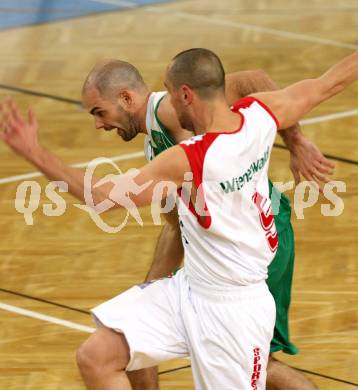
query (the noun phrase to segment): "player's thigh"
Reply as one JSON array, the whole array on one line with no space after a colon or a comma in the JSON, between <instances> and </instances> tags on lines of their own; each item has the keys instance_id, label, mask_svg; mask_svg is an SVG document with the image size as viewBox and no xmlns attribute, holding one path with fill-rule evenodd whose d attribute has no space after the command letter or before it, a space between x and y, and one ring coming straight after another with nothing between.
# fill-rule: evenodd
<instances>
[{"instance_id":1,"label":"player's thigh","mask_svg":"<svg viewBox=\"0 0 358 390\"><path fill-rule=\"evenodd\" d=\"M191 312L187 311L184 318L190 350L194 380L197 389L204 390L229 389L252 390L253 386L257 386L257 389L265 389L266 369L275 319L275 307L273 299L265 284L263 282L266 292L250 299L244 299L239 302L232 303L228 302L214 302L191 296L192 306Z\"/></svg>"},{"instance_id":2,"label":"player's thigh","mask_svg":"<svg viewBox=\"0 0 358 390\"><path fill-rule=\"evenodd\" d=\"M124 334L129 346L130 354L130 359L126 369L130 371L157 365L161 362L175 358L187 356L187 347L180 315L179 295L177 275L172 278L167 278L136 286L93 309L92 311L98 325L107 327Z\"/></svg>"}]
</instances>

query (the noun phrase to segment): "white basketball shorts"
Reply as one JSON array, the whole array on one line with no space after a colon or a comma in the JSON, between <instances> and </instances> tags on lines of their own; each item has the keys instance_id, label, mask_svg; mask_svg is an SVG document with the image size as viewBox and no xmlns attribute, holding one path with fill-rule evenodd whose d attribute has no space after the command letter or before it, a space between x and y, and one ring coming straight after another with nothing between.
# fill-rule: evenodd
<instances>
[{"instance_id":1,"label":"white basketball shorts","mask_svg":"<svg viewBox=\"0 0 358 390\"><path fill-rule=\"evenodd\" d=\"M91 310L98 326L105 326L125 335L130 349L130 360L127 367L128 371L154 366L166 360L190 356L195 387L200 390L265 390L266 369L275 320L275 304L265 282L250 286L240 286L224 291L200 287L188 279L185 269L181 269L175 276L134 287Z\"/></svg>"}]
</instances>

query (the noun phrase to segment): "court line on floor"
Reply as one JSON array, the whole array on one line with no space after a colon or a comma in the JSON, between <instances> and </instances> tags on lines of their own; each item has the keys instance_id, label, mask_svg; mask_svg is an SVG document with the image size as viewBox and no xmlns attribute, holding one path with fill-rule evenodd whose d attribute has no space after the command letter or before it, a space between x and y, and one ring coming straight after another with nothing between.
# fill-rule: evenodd
<instances>
[{"instance_id":1,"label":"court line on floor","mask_svg":"<svg viewBox=\"0 0 358 390\"><path fill-rule=\"evenodd\" d=\"M37 91L23 88L11 85L4 84L0 84L0 89L3 89L28 95L47 98L58 101L75 105L82 107L82 103L81 101L65 97L60 96Z\"/></svg>"},{"instance_id":2,"label":"court line on floor","mask_svg":"<svg viewBox=\"0 0 358 390\"><path fill-rule=\"evenodd\" d=\"M199 15L195 15L185 12L181 12L176 12L172 12L172 14L186 18L192 19L196 21L203 21L210 24L219 25L227 27L232 27L237 29L246 30L268 34L286 38L293 40L297 40L326 45L349 49L352 50L358 50L358 45L350 44L333 40L311 36L303 34L290 32L285 31L276 29L249 24L229 21L216 18L210 18L203 16ZM159 13L162 11L160 10L156 10L153 12Z\"/></svg>"},{"instance_id":3,"label":"court line on floor","mask_svg":"<svg viewBox=\"0 0 358 390\"><path fill-rule=\"evenodd\" d=\"M330 376L323 374L314 372L309 370L298 368L294 366L289 366L291 367L302 372L317 376L321 377L342 383L343 383L357 387L358 387L358 383L356 383L341 379Z\"/></svg>"},{"instance_id":4,"label":"court line on floor","mask_svg":"<svg viewBox=\"0 0 358 390\"><path fill-rule=\"evenodd\" d=\"M87 333L95 333L95 328L69 321L30 310L7 304L0 302L0 309L17 314L39 320L47 322L75 330L81 331ZM338 378L332 377L326 375L303 369L295 367L292 367L300 371L335 381L348 384L355 386L358 386L358 384ZM157 373L160 375L169 373L192 367L189 365L187 365L167 370Z\"/></svg>"},{"instance_id":5,"label":"court line on floor","mask_svg":"<svg viewBox=\"0 0 358 390\"><path fill-rule=\"evenodd\" d=\"M324 156L329 159L345 163L354 165L358 165L358 161L351 159L349 159L342 157L331 155L332 154L323 153ZM287 146L281 144L275 143L274 142L274 147L281 149L287 150L287 151L289 150Z\"/></svg>"},{"instance_id":6,"label":"court line on floor","mask_svg":"<svg viewBox=\"0 0 358 390\"><path fill-rule=\"evenodd\" d=\"M321 291L315 290L295 290L295 293L298 294L311 294L330 295L347 295L358 294L358 291L351 291L345 290L347 291L328 290L319 290Z\"/></svg>"},{"instance_id":7,"label":"court line on floor","mask_svg":"<svg viewBox=\"0 0 358 390\"><path fill-rule=\"evenodd\" d=\"M334 120L350 117L358 115L358 109L354 109L352 110L351 110L324 115L319 116L301 120L299 123L303 126Z\"/></svg>"},{"instance_id":8,"label":"court line on floor","mask_svg":"<svg viewBox=\"0 0 358 390\"><path fill-rule=\"evenodd\" d=\"M283 30L266 27L263 27L251 24L230 21L216 18L193 14L183 11L176 11L170 10L170 15L174 15L188 19L192 19L196 21L201 21L210 24L219 25L227 27L232 27L237 29L246 30L268 34L277 36L293 40L305 41L307 42L339 47L354 50L358 50L358 45L351 44L334 40L317 37L299 33L290 32ZM97 2L122 5L125 4L127 8L135 7L135 4L130 1L116 0L96 0ZM145 12L158 14L168 14L167 10L149 6L141 9L145 11Z\"/></svg>"},{"instance_id":9,"label":"court line on floor","mask_svg":"<svg viewBox=\"0 0 358 390\"><path fill-rule=\"evenodd\" d=\"M65 320L55 317L47 315L41 313L11 305L0 302L0 309L24 316L29 317L40 320L58 325L80 331L89 333L93 333L95 330L95 328L90 327L70 321Z\"/></svg>"},{"instance_id":10,"label":"court line on floor","mask_svg":"<svg viewBox=\"0 0 358 390\"><path fill-rule=\"evenodd\" d=\"M78 308L63 304L37 297L22 293L11 290L0 288L0 292L1 292L17 296L31 300L52 305L58 307L74 311L88 315L91 313L87 310L80 309Z\"/></svg>"},{"instance_id":11,"label":"court line on floor","mask_svg":"<svg viewBox=\"0 0 358 390\"><path fill-rule=\"evenodd\" d=\"M327 312L314 315L294 320L290 320L290 324L303 322L314 319L321 318L328 316L331 316L336 314L340 314L353 311L356 311L356 308L350 308L352 309L338 310L334 310Z\"/></svg>"},{"instance_id":12,"label":"court line on floor","mask_svg":"<svg viewBox=\"0 0 358 390\"><path fill-rule=\"evenodd\" d=\"M23 180L31 179L34 178L44 176L41 172L30 172L30 173L19 175L17 175L5 178L0 179L0 185L18 181ZM114 162L123 161L137 158L142 157L144 157L144 153L143 151L140 151L136 152L128 153L109 158L107 158ZM71 167L78 168L85 168L92 160L80 163L71 165ZM104 163L107 161L103 159Z\"/></svg>"}]
</instances>

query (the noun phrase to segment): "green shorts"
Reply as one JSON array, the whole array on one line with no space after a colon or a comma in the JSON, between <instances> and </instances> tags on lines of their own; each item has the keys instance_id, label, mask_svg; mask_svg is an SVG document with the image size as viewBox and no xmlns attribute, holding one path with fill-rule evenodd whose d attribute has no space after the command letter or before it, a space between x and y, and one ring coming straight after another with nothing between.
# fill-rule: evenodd
<instances>
[{"instance_id":1,"label":"green shorts","mask_svg":"<svg viewBox=\"0 0 358 390\"><path fill-rule=\"evenodd\" d=\"M270 352L275 352L282 351L289 354L298 354L298 349L289 340L289 334L288 315L291 298L291 292L294 263L294 234L291 224L287 224L285 229L278 233L279 245L275 256L268 268L268 275L267 284L276 304L276 320L273 338L271 342Z\"/></svg>"}]
</instances>

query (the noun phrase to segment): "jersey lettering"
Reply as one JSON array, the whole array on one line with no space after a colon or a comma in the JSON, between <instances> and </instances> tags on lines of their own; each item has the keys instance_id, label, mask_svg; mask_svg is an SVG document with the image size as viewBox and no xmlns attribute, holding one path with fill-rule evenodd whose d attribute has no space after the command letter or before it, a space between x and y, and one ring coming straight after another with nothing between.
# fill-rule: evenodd
<instances>
[{"instance_id":1,"label":"jersey lettering","mask_svg":"<svg viewBox=\"0 0 358 390\"><path fill-rule=\"evenodd\" d=\"M257 192L256 191L252 198L255 204L259 211L259 216L261 225L265 232L266 238L268 242L270 250L274 253L277 249L278 245L278 237L274 221L274 217L272 212L272 208L270 203L267 199Z\"/></svg>"}]
</instances>

